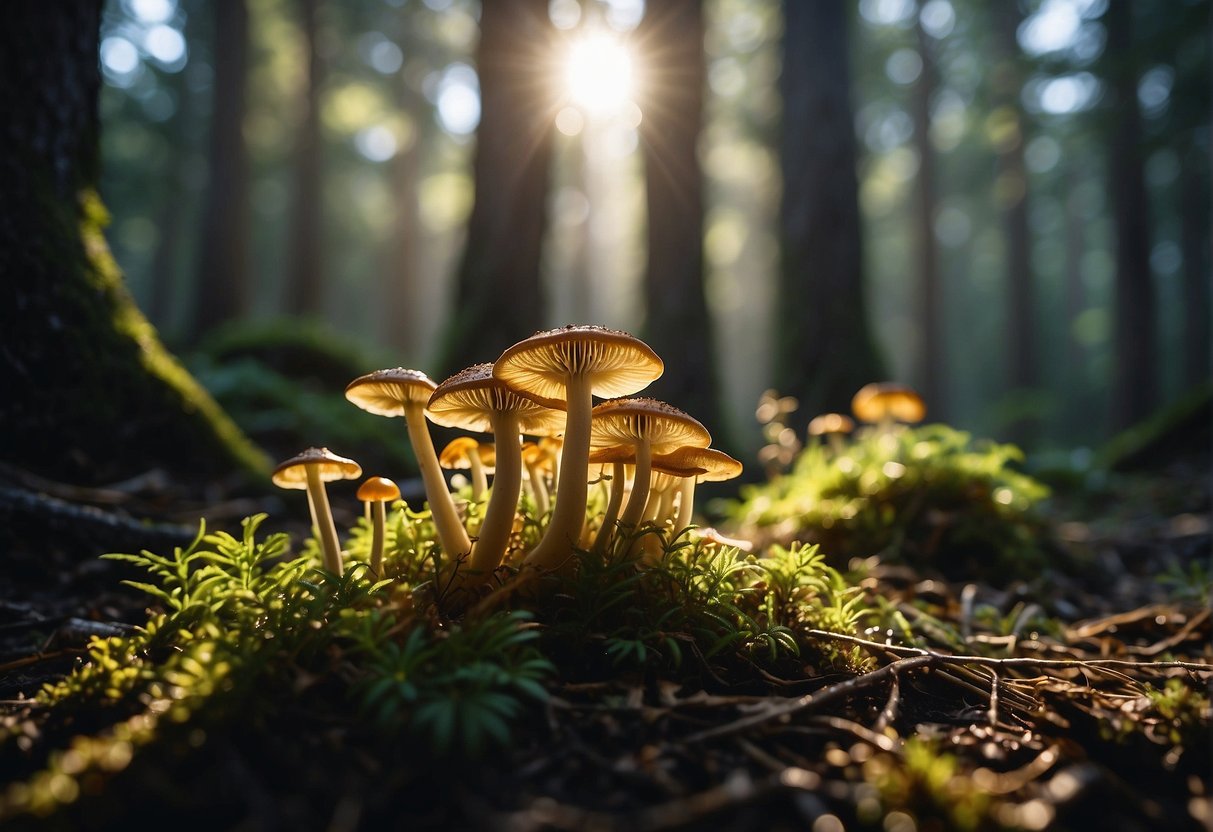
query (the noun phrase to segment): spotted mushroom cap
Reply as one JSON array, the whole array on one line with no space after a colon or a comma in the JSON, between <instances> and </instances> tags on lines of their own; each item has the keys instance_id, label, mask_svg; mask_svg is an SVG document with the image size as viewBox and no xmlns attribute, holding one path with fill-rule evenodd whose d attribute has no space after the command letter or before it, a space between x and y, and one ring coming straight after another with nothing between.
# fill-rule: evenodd
<instances>
[{"instance_id":1,"label":"spotted mushroom cap","mask_svg":"<svg viewBox=\"0 0 1213 832\"><path fill-rule=\"evenodd\" d=\"M924 403L918 393L908 386L891 382L867 384L854 395L852 402L852 410L857 418L865 422L874 423L886 418L890 418L909 423L916 423L922 421L926 412Z\"/></svg>"},{"instance_id":2,"label":"spotted mushroom cap","mask_svg":"<svg viewBox=\"0 0 1213 832\"><path fill-rule=\"evenodd\" d=\"M713 448L684 447L667 454L655 455L652 462L654 469L680 476L696 476L700 481L715 482L725 481L739 476L743 470L742 463L724 452ZM681 473L688 470L693 473Z\"/></svg>"},{"instance_id":3,"label":"spotted mushroom cap","mask_svg":"<svg viewBox=\"0 0 1213 832\"><path fill-rule=\"evenodd\" d=\"M390 479L382 477L371 477L361 484L356 495L358 500L366 502L399 500L401 493L395 482Z\"/></svg>"},{"instance_id":4,"label":"spotted mushroom cap","mask_svg":"<svg viewBox=\"0 0 1213 832\"><path fill-rule=\"evenodd\" d=\"M428 412L431 420L440 425L483 433L492 433L492 411L513 411L518 415L520 432L527 434L555 432L563 429L565 418L563 401L546 405L520 395L493 376L493 364L481 363L465 369L443 381L433 392L428 401Z\"/></svg>"},{"instance_id":5,"label":"spotted mushroom cap","mask_svg":"<svg viewBox=\"0 0 1213 832\"><path fill-rule=\"evenodd\" d=\"M646 397L607 400L594 407L591 428L591 447L596 448L635 443L642 438L648 438L653 454L668 453L683 446L708 447L712 437L702 424L685 412L669 404Z\"/></svg>"},{"instance_id":6,"label":"spotted mushroom cap","mask_svg":"<svg viewBox=\"0 0 1213 832\"><path fill-rule=\"evenodd\" d=\"M404 416L406 404L419 402L425 404L438 385L424 373L417 370L401 368L389 368L375 371L357 378L348 384L345 393L347 399L362 409L374 414L389 417Z\"/></svg>"},{"instance_id":7,"label":"spotted mushroom cap","mask_svg":"<svg viewBox=\"0 0 1213 832\"><path fill-rule=\"evenodd\" d=\"M289 489L307 489L307 468L312 465L318 468L320 479L325 482L343 479L352 479L361 476L362 470L359 464L353 460L336 455L326 448L312 447L278 465L271 476L272 482L279 487Z\"/></svg>"},{"instance_id":8,"label":"spotted mushroom cap","mask_svg":"<svg viewBox=\"0 0 1213 832\"><path fill-rule=\"evenodd\" d=\"M552 407L564 408L568 376L582 372L590 377L593 394L602 397L623 396L638 392L660 376L665 368L663 362L646 343L625 332L592 325L572 325L538 333L506 349L493 366L493 376L523 394Z\"/></svg>"},{"instance_id":9,"label":"spotted mushroom cap","mask_svg":"<svg viewBox=\"0 0 1213 832\"><path fill-rule=\"evenodd\" d=\"M808 423L808 433L813 436L818 436L834 434L850 433L854 428L854 421L846 415L837 413L827 413L816 416Z\"/></svg>"}]
</instances>

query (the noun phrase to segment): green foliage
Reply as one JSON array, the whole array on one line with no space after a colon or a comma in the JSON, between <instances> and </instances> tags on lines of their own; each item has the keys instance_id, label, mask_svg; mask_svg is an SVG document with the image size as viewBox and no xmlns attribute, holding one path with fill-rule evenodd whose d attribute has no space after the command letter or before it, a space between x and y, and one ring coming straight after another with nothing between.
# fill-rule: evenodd
<instances>
[{"instance_id":1,"label":"green foliage","mask_svg":"<svg viewBox=\"0 0 1213 832\"><path fill-rule=\"evenodd\" d=\"M909 828L944 828L969 832L1007 828L998 817L996 801L974 779L971 772L964 771L956 755L941 750L930 740L911 738L904 743L899 761L888 755L876 755L863 765L864 780L876 789L878 797L870 802L858 801L857 810L862 823L877 825L888 809L897 809L896 814L910 816ZM886 820L884 828L892 828Z\"/></svg>"},{"instance_id":2,"label":"green foliage","mask_svg":"<svg viewBox=\"0 0 1213 832\"><path fill-rule=\"evenodd\" d=\"M1031 508L1047 495L1047 488L1010 466L1023 460L1015 446L972 440L968 434L940 424L921 428L867 429L838 453L823 445L812 445L800 454L789 473L767 483L743 489L742 500L730 506L731 517L748 536L783 543L798 539L819 544L831 554L843 557L879 556L957 574L1019 574L1041 566L1043 531Z\"/></svg>"}]
</instances>

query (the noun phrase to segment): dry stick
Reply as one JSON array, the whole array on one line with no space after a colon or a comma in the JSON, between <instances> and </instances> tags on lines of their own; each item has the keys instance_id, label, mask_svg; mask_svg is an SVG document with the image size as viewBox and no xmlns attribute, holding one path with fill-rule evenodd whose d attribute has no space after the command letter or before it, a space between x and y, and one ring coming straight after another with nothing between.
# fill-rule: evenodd
<instances>
[{"instance_id":1,"label":"dry stick","mask_svg":"<svg viewBox=\"0 0 1213 832\"><path fill-rule=\"evenodd\" d=\"M1065 659L1043 659L1027 657L996 658L968 655L950 655L919 648L891 645L833 632L812 629L805 631L808 635L842 641L866 647L914 656L933 657L945 664L973 664L987 667L1004 668L1073 668L1093 670L1109 670L1120 668L1141 670L1184 669L1200 672L1213 672L1213 664L1179 661L1154 662L1108 659L1069 660Z\"/></svg>"},{"instance_id":2,"label":"dry stick","mask_svg":"<svg viewBox=\"0 0 1213 832\"><path fill-rule=\"evenodd\" d=\"M896 721L900 703L900 678L899 674L894 674L888 699L874 725L875 730L882 731Z\"/></svg>"},{"instance_id":3,"label":"dry stick","mask_svg":"<svg viewBox=\"0 0 1213 832\"><path fill-rule=\"evenodd\" d=\"M999 713L999 676L996 670L991 669L991 681L988 718L989 725L993 728L997 728Z\"/></svg>"}]
</instances>

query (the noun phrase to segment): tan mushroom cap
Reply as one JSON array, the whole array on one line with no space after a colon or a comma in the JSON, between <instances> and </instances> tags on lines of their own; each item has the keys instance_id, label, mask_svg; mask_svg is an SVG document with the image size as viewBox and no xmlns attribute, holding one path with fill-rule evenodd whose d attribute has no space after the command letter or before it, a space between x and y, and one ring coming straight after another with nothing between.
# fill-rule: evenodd
<instances>
[{"instance_id":1,"label":"tan mushroom cap","mask_svg":"<svg viewBox=\"0 0 1213 832\"><path fill-rule=\"evenodd\" d=\"M546 405L520 395L493 376L493 364L481 363L465 369L438 384L429 398L427 408L431 420L440 425L483 433L492 433L492 412L497 411L512 411L518 416L520 432L530 434L556 432L563 429L565 418L563 401Z\"/></svg>"},{"instance_id":2,"label":"tan mushroom cap","mask_svg":"<svg viewBox=\"0 0 1213 832\"><path fill-rule=\"evenodd\" d=\"M417 403L426 404L438 385L423 372L400 367L380 370L359 377L347 385L345 395L348 400L362 409L374 414L389 417L404 416L406 404Z\"/></svg>"},{"instance_id":3,"label":"tan mushroom cap","mask_svg":"<svg viewBox=\"0 0 1213 832\"><path fill-rule=\"evenodd\" d=\"M724 452L713 448L684 447L668 454L653 457L653 468L685 477L694 476L701 481L718 482L729 480L739 476L743 470L742 463ZM678 469L695 472L682 474Z\"/></svg>"},{"instance_id":4,"label":"tan mushroom cap","mask_svg":"<svg viewBox=\"0 0 1213 832\"><path fill-rule=\"evenodd\" d=\"M550 407L564 408L568 375L580 373L589 376L593 394L602 397L625 396L640 390L662 375L664 363L646 343L625 332L592 325L572 325L538 333L506 349L493 366L493 376L525 395Z\"/></svg>"},{"instance_id":5,"label":"tan mushroom cap","mask_svg":"<svg viewBox=\"0 0 1213 832\"><path fill-rule=\"evenodd\" d=\"M637 443L641 439L648 439L653 454L668 453L683 446L706 447L711 444L711 436L703 425L687 413L667 403L645 397L606 400L594 407L591 429L591 447L598 448Z\"/></svg>"},{"instance_id":6,"label":"tan mushroom cap","mask_svg":"<svg viewBox=\"0 0 1213 832\"><path fill-rule=\"evenodd\" d=\"M400 498L401 493L395 482L387 478L381 477L371 477L361 484L356 495L358 499L365 502L380 501L393 501Z\"/></svg>"},{"instance_id":7,"label":"tan mushroom cap","mask_svg":"<svg viewBox=\"0 0 1213 832\"><path fill-rule=\"evenodd\" d=\"M439 456L439 463L443 468L452 469L466 469L472 467L468 454L477 451L480 443L472 437L462 436L454 439L445 446Z\"/></svg>"},{"instance_id":8,"label":"tan mushroom cap","mask_svg":"<svg viewBox=\"0 0 1213 832\"><path fill-rule=\"evenodd\" d=\"M483 466L485 466L486 471L492 471L496 464L496 443L480 443L477 448L477 453Z\"/></svg>"},{"instance_id":9,"label":"tan mushroom cap","mask_svg":"<svg viewBox=\"0 0 1213 832\"><path fill-rule=\"evenodd\" d=\"M618 445L600 448L592 451L588 458L588 463L597 465L619 463L630 465L636 465L637 453L635 445Z\"/></svg>"},{"instance_id":10,"label":"tan mushroom cap","mask_svg":"<svg viewBox=\"0 0 1213 832\"><path fill-rule=\"evenodd\" d=\"M846 415L837 413L828 413L817 416L808 423L808 433L813 436L819 436L833 434L850 433L854 428L854 421Z\"/></svg>"},{"instance_id":11,"label":"tan mushroom cap","mask_svg":"<svg viewBox=\"0 0 1213 832\"><path fill-rule=\"evenodd\" d=\"M889 418L909 423L922 422L926 412L925 405L918 393L908 386L891 382L867 384L854 395L852 402L852 410L857 418L865 422L874 423Z\"/></svg>"},{"instance_id":12,"label":"tan mushroom cap","mask_svg":"<svg viewBox=\"0 0 1213 832\"><path fill-rule=\"evenodd\" d=\"M307 488L307 467L316 466L320 480L324 482L345 479L352 479L361 476L362 470L359 464L353 460L336 455L326 448L311 447L278 465L271 476L272 482L280 488L303 490Z\"/></svg>"}]
</instances>

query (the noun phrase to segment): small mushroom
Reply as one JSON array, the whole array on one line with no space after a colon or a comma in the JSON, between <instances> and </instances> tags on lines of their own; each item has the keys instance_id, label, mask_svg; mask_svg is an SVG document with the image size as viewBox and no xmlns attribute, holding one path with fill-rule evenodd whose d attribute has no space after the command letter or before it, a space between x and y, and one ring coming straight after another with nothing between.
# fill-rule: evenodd
<instances>
[{"instance_id":1,"label":"small mushroom","mask_svg":"<svg viewBox=\"0 0 1213 832\"><path fill-rule=\"evenodd\" d=\"M701 481L710 482L725 481L739 476L743 469L742 463L723 452L709 447L701 448L685 447L678 450L654 459L654 465L671 472L681 469L688 472L701 471L689 476L684 476L679 497L679 510L674 525L677 530L690 525L693 514L693 502L696 483Z\"/></svg>"},{"instance_id":2,"label":"small mushroom","mask_svg":"<svg viewBox=\"0 0 1213 832\"><path fill-rule=\"evenodd\" d=\"M895 420L911 424L921 422L925 417L926 409L922 398L911 388L905 385L891 382L867 384L854 395L852 402L852 411L859 420L869 423L878 424L883 432L887 432Z\"/></svg>"},{"instance_id":3,"label":"small mushroom","mask_svg":"<svg viewBox=\"0 0 1213 832\"><path fill-rule=\"evenodd\" d=\"M479 502L487 489L487 474L479 453L480 443L470 436L461 436L454 439L446 445L439 455L439 466L449 470L470 470L471 476L473 501Z\"/></svg>"},{"instance_id":4,"label":"small mushroom","mask_svg":"<svg viewBox=\"0 0 1213 832\"><path fill-rule=\"evenodd\" d=\"M852 432L854 428L854 423L852 419L844 414L832 413L818 415L808 423L808 433L810 437L826 437L835 456L840 456L844 452L843 437Z\"/></svg>"},{"instance_id":5,"label":"small mushroom","mask_svg":"<svg viewBox=\"0 0 1213 832\"><path fill-rule=\"evenodd\" d=\"M387 417L404 417L409 435L420 470L426 495L443 552L453 561L471 551L471 542L460 519L437 458L426 420L426 404L437 385L424 373L412 369L393 368L373 372L355 379L346 388L345 397L363 410Z\"/></svg>"},{"instance_id":6,"label":"small mushroom","mask_svg":"<svg viewBox=\"0 0 1213 832\"><path fill-rule=\"evenodd\" d=\"M483 363L468 368L445 380L435 389L428 404L432 419L443 426L493 433L498 451L496 458L496 473L491 495L465 575L471 575L473 580L486 581L501 562L507 550L521 487L520 433L553 429L564 421L562 413L517 394L493 376L491 364Z\"/></svg>"},{"instance_id":7,"label":"small mushroom","mask_svg":"<svg viewBox=\"0 0 1213 832\"><path fill-rule=\"evenodd\" d=\"M601 403L594 408L590 442L594 447L630 446L635 449L635 470L632 490L620 518L620 526L630 532L638 529L642 521L651 486L651 461L653 453L668 453L685 446L706 447L711 443L711 436L703 425L682 410L655 399L640 397L612 400Z\"/></svg>"},{"instance_id":8,"label":"small mushroom","mask_svg":"<svg viewBox=\"0 0 1213 832\"><path fill-rule=\"evenodd\" d=\"M354 461L334 454L326 448L311 447L298 455L281 463L272 474L272 482L281 488L307 490L313 523L320 538L325 568L339 576L343 575L343 569L340 545L324 483L333 480L358 478L362 474L361 467Z\"/></svg>"},{"instance_id":9,"label":"small mushroom","mask_svg":"<svg viewBox=\"0 0 1213 832\"><path fill-rule=\"evenodd\" d=\"M364 501L372 511L372 543L370 565L371 569L376 576L382 576L382 564L384 548L386 517L385 504L399 499L401 494L399 488L392 480L382 477L371 477L362 483L357 492L358 499Z\"/></svg>"},{"instance_id":10,"label":"small mushroom","mask_svg":"<svg viewBox=\"0 0 1213 832\"><path fill-rule=\"evenodd\" d=\"M607 545L613 535L627 487L627 466L635 466L636 448L629 446L615 446L594 451L589 458L589 463L603 465L610 464L612 468L611 483L607 504L594 541L592 551L600 555L604 553Z\"/></svg>"},{"instance_id":11,"label":"small mushroom","mask_svg":"<svg viewBox=\"0 0 1213 832\"><path fill-rule=\"evenodd\" d=\"M567 408L555 504L545 535L527 556L526 564L543 569L553 569L568 558L579 541L585 520L588 491L588 460L593 396L622 396L638 392L662 374L665 365L647 344L626 333L597 326L570 326L538 333L506 349L493 366L493 376L528 398L556 408Z\"/></svg>"},{"instance_id":12,"label":"small mushroom","mask_svg":"<svg viewBox=\"0 0 1213 832\"><path fill-rule=\"evenodd\" d=\"M522 459L527 471L527 482L534 500L537 517L541 518L546 515L550 507L550 495L544 470L548 467L549 457L538 444L531 442L526 442L521 447Z\"/></svg>"}]
</instances>

